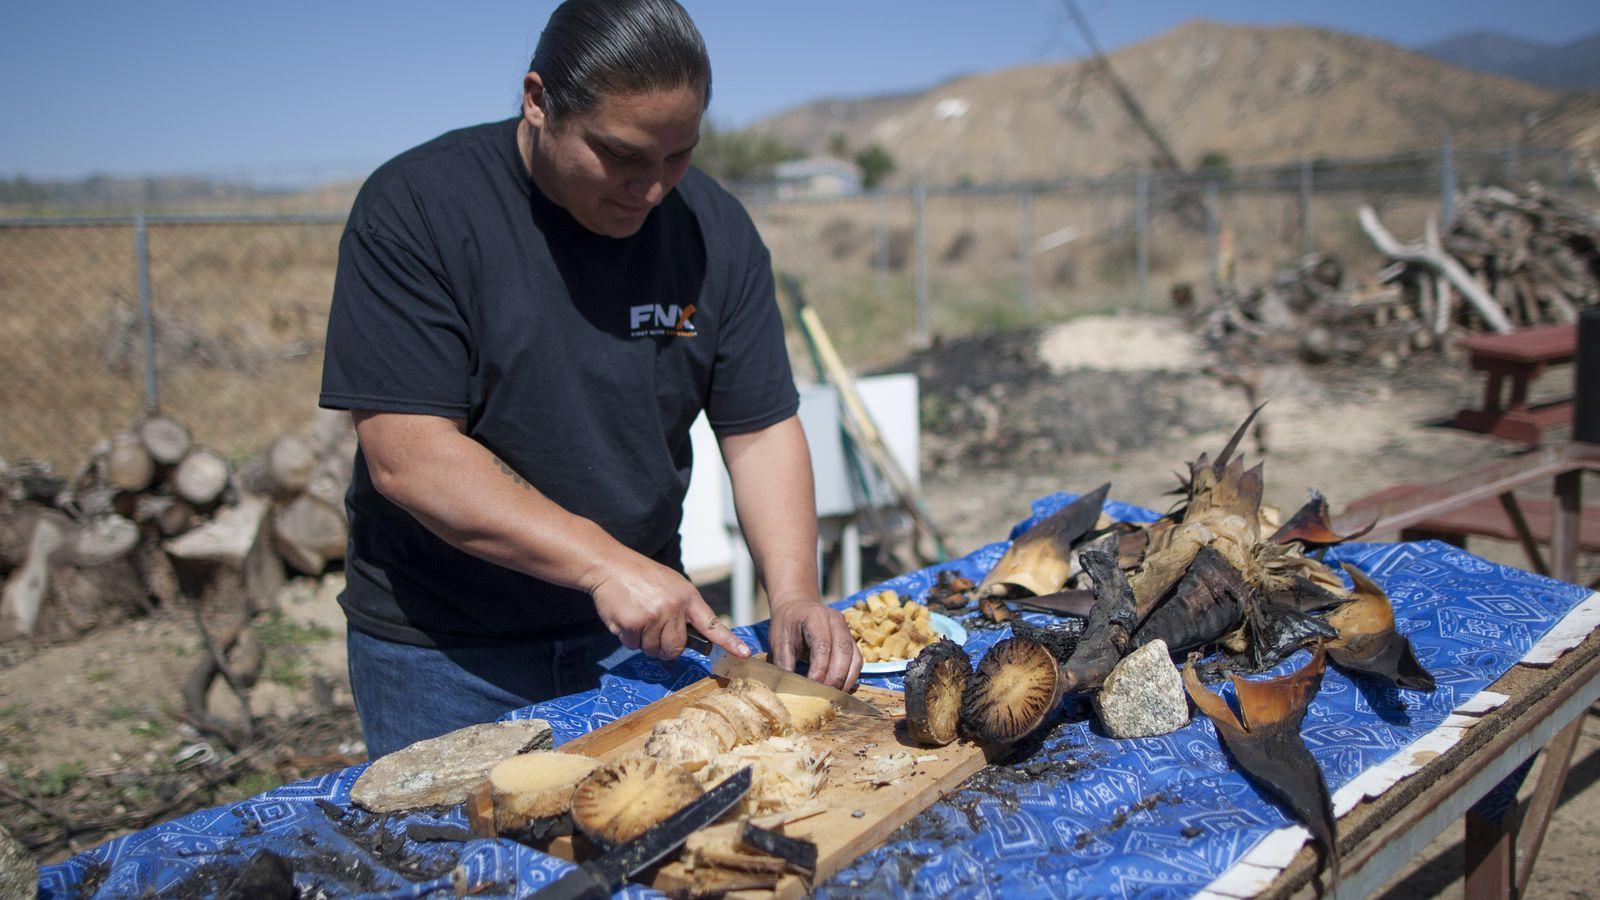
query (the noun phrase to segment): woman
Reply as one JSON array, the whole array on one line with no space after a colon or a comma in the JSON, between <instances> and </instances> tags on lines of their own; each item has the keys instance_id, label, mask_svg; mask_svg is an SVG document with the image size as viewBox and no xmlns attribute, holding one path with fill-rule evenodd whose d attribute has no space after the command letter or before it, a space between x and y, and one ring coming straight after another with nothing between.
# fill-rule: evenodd
<instances>
[{"instance_id":1,"label":"woman","mask_svg":"<svg viewBox=\"0 0 1600 900\"><path fill-rule=\"evenodd\" d=\"M680 654L690 625L733 654L748 655L681 573L677 530L692 463L688 427L702 410L715 430L732 479L736 509L771 603L773 661L788 667L808 654L812 677L843 688L854 681L862 662L840 614L822 605L817 592L812 482L766 249L739 203L689 164L712 84L703 40L685 11L671 0L568 0L550 17L524 81L520 117L452 132L402 154L376 171L361 190L343 236L326 348L322 406L351 410L361 442L347 503L351 524L347 590L339 597L348 619L352 687L371 756L597 682L599 661L622 645L667 660Z\"/></svg>"}]
</instances>

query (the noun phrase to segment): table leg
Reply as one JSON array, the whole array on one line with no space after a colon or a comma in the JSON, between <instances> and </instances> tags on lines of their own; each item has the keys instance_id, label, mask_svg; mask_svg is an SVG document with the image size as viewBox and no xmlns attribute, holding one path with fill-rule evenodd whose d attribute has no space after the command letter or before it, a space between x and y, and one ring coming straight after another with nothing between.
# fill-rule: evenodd
<instances>
[{"instance_id":1,"label":"table leg","mask_svg":"<svg viewBox=\"0 0 1600 900\"><path fill-rule=\"evenodd\" d=\"M1507 410L1521 410L1526 407L1528 391L1530 383L1539 374L1539 367L1535 367L1531 372L1519 372L1512 376L1510 401L1507 405Z\"/></svg>"},{"instance_id":2,"label":"table leg","mask_svg":"<svg viewBox=\"0 0 1600 900\"><path fill-rule=\"evenodd\" d=\"M1520 858L1515 887L1518 896L1525 893L1551 817L1558 803L1570 766L1574 750L1587 716L1581 714L1547 745L1540 775L1529 801L1527 816L1521 823L1524 834L1517 854Z\"/></svg>"},{"instance_id":3,"label":"table leg","mask_svg":"<svg viewBox=\"0 0 1600 900\"><path fill-rule=\"evenodd\" d=\"M1577 554L1579 544L1582 502L1582 482L1583 470L1572 470L1556 477L1551 546L1551 573L1555 578L1569 582L1575 582L1577 578L1576 570Z\"/></svg>"},{"instance_id":4,"label":"table leg","mask_svg":"<svg viewBox=\"0 0 1600 900\"><path fill-rule=\"evenodd\" d=\"M1492 371L1487 374L1483 407L1484 412L1490 414L1496 413L1502 409L1501 401L1502 393L1502 374L1496 371Z\"/></svg>"},{"instance_id":5,"label":"table leg","mask_svg":"<svg viewBox=\"0 0 1600 900\"><path fill-rule=\"evenodd\" d=\"M1515 828L1516 808L1514 804L1497 820L1482 815L1476 805L1465 814L1465 874L1464 893L1466 900L1503 900L1514 896L1515 858Z\"/></svg>"}]
</instances>

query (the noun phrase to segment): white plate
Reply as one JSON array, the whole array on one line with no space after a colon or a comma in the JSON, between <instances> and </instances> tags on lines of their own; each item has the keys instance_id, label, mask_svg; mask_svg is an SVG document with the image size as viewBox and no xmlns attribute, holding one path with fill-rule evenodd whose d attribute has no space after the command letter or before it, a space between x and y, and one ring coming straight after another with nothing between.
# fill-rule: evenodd
<instances>
[{"instance_id":1,"label":"white plate","mask_svg":"<svg viewBox=\"0 0 1600 900\"><path fill-rule=\"evenodd\" d=\"M967 635L964 627L950 617L937 613L930 613L930 624L934 631L960 645L964 645ZM911 659L901 659L862 664L861 673L865 675L876 674L890 674L902 672L908 667Z\"/></svg>"}]
</instances>

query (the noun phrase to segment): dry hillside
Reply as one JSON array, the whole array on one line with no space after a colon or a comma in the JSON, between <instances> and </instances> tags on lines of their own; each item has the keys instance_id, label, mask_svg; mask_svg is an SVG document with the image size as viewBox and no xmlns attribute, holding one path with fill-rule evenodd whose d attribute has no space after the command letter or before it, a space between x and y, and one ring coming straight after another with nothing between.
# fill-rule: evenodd
<instances>
[{"instance_id":1,"label":"dry hillside","mask_svg":"<svg viewBox=\"0 0 1600 900\"><path fill-rule=\"evenodd\" d=\"M1435 147L1448 131L1462 144L1497 148L1519 138L1531 121L1545 141L1563 144L1600 119L1594 103L1575 103L1572 95L1454 66L1379 40L1311 27L1252 27L1197 21L1111 54L1112 63L1188 165L1210 150L1225 153L1234 164L1280 163L1301 158L1366 156ZM1084 62L1068 62L1021 67L957 78L918 94L810 104L765 120L754 126L810 151L821 151L833 133L844 133L853 147L878 141L895 155L899 182L1050 178L1115 171L1150 155L1127 115Z\"/></svg>"}]
</instances>

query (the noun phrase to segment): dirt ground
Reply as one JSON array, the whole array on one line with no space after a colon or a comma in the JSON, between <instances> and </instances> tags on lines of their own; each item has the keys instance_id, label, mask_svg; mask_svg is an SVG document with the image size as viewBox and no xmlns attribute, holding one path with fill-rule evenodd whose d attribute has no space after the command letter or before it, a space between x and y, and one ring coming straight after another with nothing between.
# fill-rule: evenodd
<instances>
[{"instance_id":1,"label":"dirt ground","mask_svg":"<svg viewBox=\"0 0 1600 900\"><path fill-rule=\"evenodd\" d=\"M1057 490L1084 491L1110 480L1113 499L1165 509L1179 469L1201 451L1217 451L1250 407L1242 392L1205 373L1220 362L1192 343L1168 319L1105 321L1090 316L1064 325L952 342L912 356L894 369L917 372L922 380L923 486L928 504L956 554L1004 537L1034 498ZM100 827L71 834L36 811L0 800L51 862L137 824L125 816L169 801L184 782L230 754L179 720L181 684L201 651L188 611L174 610L95 632L70 645L0 647L0 755L8 787L67 810L102 785L146 779L167 786L151 798L127 787ZM1457 358L1419 355L1393 370L1372 363L1310 369L1290 360L1236 374L1254 377L1267 404L1262 416L1264 442L1248 441L1247 452L1266 460L1267 502L1288 510L1299 506L1308 487L1325 491L1333 508L1397 482L1438 480L1514 454L1514 445L1437 426L1457 408L1476 403L1480 387ZM252 696L254 711L283 733L273 766L257 766L182 799L191 806L248 796L323 763L323 772L364 753L350 703L345 667L343 618L334 602L342 577L293 582L279 598L281 610L261 631L268 661ZM1531 896L1592 896L1592 873L1600 869L1600 720L1591 715L1535 876ZM1388 899L1459 894L1460 828L1448 830L1384 891ZM1470 550L1501 561L1519 563L1516 546L1474 541ZM1571 390L1559 369L1539 386L1546 394ZM1582 573L1586 582L1600 575L1600 563L1589 557ZM721 585L705 585L708 599L726 596ZM292 746L301 734L316 746ZM213 707L231 713L224 696Z\"/></svg>"}]
</instances>

